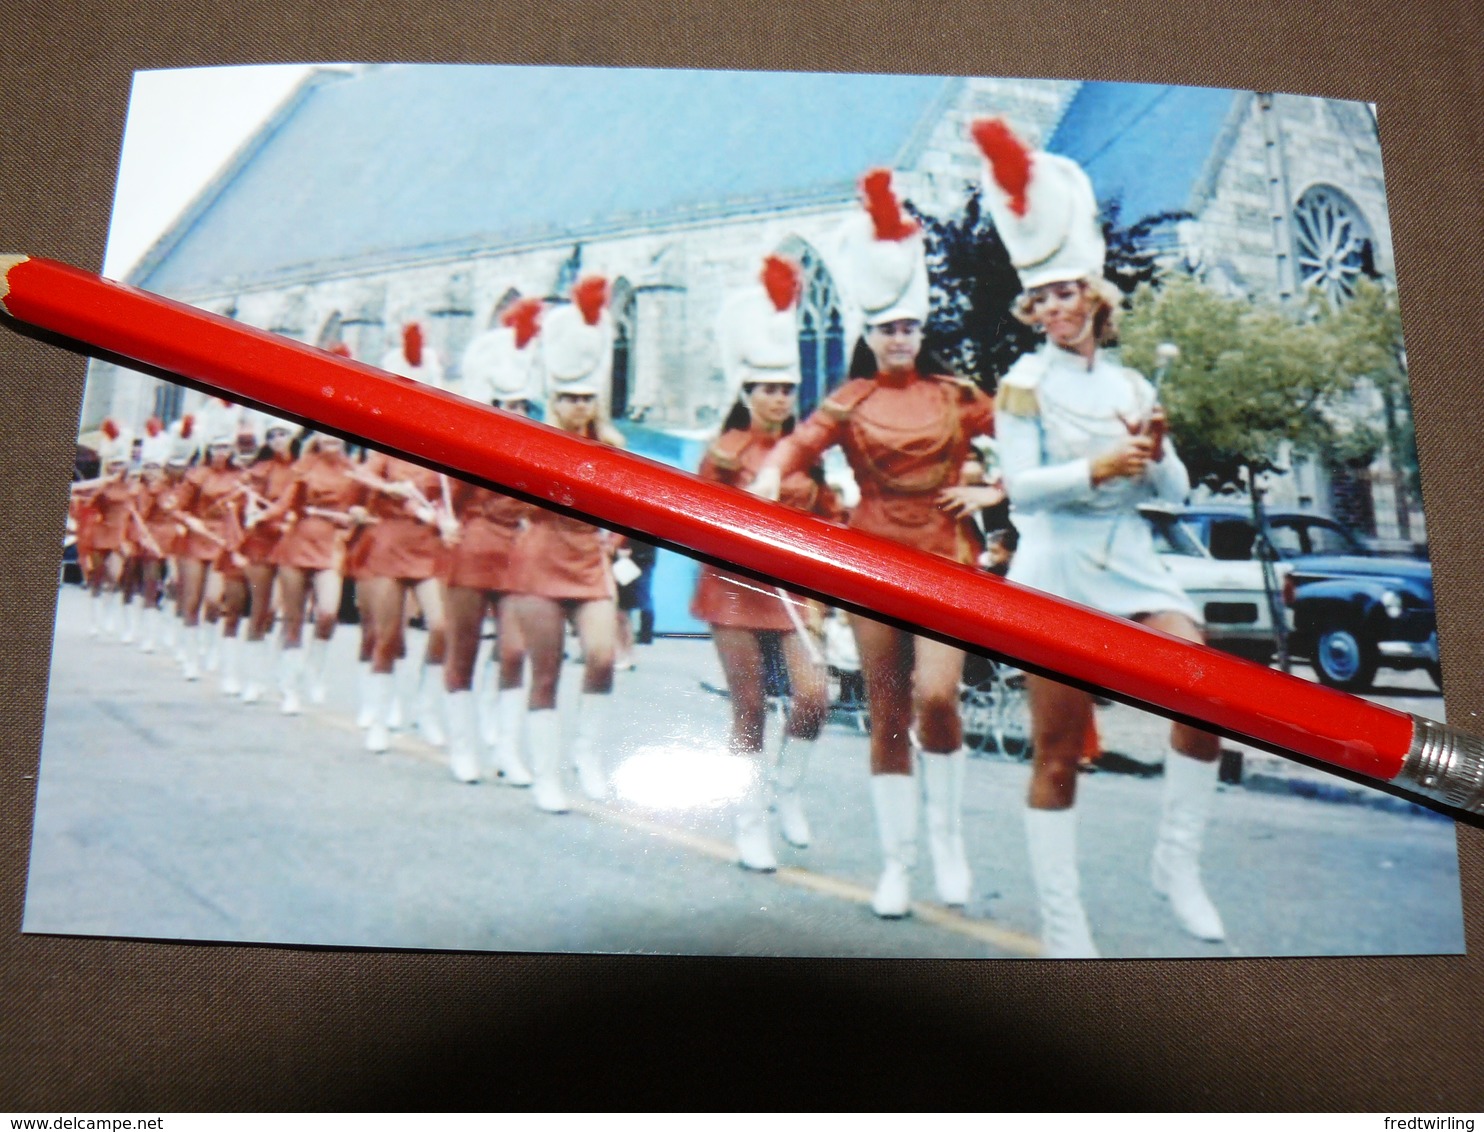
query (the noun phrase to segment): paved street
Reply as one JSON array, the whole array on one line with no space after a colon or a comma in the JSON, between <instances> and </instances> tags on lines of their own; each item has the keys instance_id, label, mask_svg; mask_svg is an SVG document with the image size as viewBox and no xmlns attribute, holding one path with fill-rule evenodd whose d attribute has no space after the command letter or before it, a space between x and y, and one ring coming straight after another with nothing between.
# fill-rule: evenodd
<instances>
[{"instance_id":1,"label":"paved street","mask_svg":"<svg viewBox=\"0 0 1484 1132\"><path fill-rule=\"evenodd\" d=\"M827 727L805 785L816 845L803 851L780 847L784 869L765 877L735 867L724 795L733 766L720 749L728 712L713 648L704 640L664 640L638 651L638 669L619 674L609 758L617 789L608 804L579 803L564 817L536 812L526 790L453 782L440 752L404 733L385 756L366 754L352 720L354 627L342 629L333 646L329 703L285 718L274 701L249 707L220 695L213 676L188 685L169 658L86 636L85 595L62 589L24 924L26 931L384 947L777 955L990 957L1035 955L1037 922L1019 816L1028 767L994 756L970 761L965 821L976 886L966 915L933 904L926 851L916 873L916 914L901 922L878 921L867 906L879 863L867 791L865 738L842 720ZM1146 881L1161 786L1159 780L1101 773L1084 776L1079 803L1084 894L1095 934L1106 955L1136 957L1448 952L1463 948L1453 825L1428 814L1223 787L1205 856L1209 889L1228 922L1229 941L1215 946L1184 937ZM1098 714L1106 748L1147 757L1162 746L1163 722L1116 704ZM1425 690L1426 677L1382 675L1392 702L1417 712L1440 713L1441 699ZM574 692L581 670L568 667L563 698Z\"/></svg>"}]
</instances>

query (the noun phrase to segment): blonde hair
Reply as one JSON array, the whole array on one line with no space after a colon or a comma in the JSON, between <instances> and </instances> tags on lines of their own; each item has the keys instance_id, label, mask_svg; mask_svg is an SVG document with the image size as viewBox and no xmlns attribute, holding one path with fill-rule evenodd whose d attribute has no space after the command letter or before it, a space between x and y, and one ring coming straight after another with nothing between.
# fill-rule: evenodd
<instances>
[{"instance_id":1,"label":"blonde hair","mask_svg":"<svg viewBox=\"0 0 1484 1132\"><path fill-rule=\"evenodd\" d=\"M1113 283L1103 277L1074 279L1093 299L1095 304L1092 314L1094 335L1098 345L1107 345L1117 338L1117 326L1122 307L1122 294ZM1012 304L1011 313L1019 321L1029 326L1037 326L1037 320L1031 312L1033 290L1029 290L1019 295Z\"/></svg>"}]
</instances>

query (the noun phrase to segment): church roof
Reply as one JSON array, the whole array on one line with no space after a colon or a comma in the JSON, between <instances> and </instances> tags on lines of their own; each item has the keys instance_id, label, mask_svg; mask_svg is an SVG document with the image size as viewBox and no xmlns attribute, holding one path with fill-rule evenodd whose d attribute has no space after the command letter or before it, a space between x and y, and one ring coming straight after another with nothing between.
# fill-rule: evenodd
<instances>
[{"instance_id":1,"label":"church roof","mask_svg":"<svg viewBox=\"0 0 1484 1132\"><path fill-rule=\"evenodd\" d=\"M1049 150L1075 159L1086 169L1101 203L1120 198L1124 225L1163 211L1197 210L1197 194L1212 162L1225 159L1220 143L1239 94L1230 90L1086 81L1071 100L1048 145Z\"/></svg>"},{"instance_id":2,"label":"church roof","mask_svg":"<svg viewBox=\"0 0 1484 1132\"><path fill-rule=\"evenodd\" d=\"M857 177L870 166L897 164L939 115L959 80L936 77L543 67L392 66L316 74L248 144L130 275L130 282L166 293L188 295L365 265L624 230L652 217L669 221L852 198Z\"/></svg>"}]
</instances>

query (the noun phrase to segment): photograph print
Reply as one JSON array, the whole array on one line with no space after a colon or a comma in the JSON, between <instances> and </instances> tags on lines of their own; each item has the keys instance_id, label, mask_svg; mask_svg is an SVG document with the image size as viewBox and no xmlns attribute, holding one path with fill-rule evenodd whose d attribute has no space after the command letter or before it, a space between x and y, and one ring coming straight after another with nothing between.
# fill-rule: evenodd
<instances>
[{"instance_id":1,"label":"photograph print","mask_svg":"<svg viewBox=\"0 0 1484 1132\"><path fill-rule=\"evenodd\" d=\"M105 273L135 286L1088 606L1418 715L1443 718L1434 599L1377 122L1371 105L1281 93L1063 80L545 67L339 64L136 73ZM37 933L387 948L830 957L1092 958L1430 954L1465 950L1453 823L1383 792L809 598L275 416L98 360L87 370L64 546L23 930Z\"/></svg>"}]
</instances>

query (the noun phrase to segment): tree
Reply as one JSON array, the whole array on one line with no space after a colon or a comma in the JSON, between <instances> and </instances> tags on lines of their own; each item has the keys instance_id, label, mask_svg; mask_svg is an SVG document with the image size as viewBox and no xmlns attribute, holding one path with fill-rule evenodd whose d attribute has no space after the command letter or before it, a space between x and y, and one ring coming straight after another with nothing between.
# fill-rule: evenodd
<instances>
[{"instance_id":1,"label":"tree","mask_svg":"<svg viewBox=\"0 0 1484 1132\"><path fill-rule=\"evenodd\" d=\"M932 314L925 328L924 347L959 372L973 377L991 393L1014 361L1040 344L1040 335L1014 317L1010 310L1022 289L1006 248L982 206L978 190L970 190L960 215L945 220L912 212L923 227L931 288ZM1105 275L1126 294L1158 280L1158 268L1150 237L1161 226L1189 215L1180 211L1150 215L1128 226L1122 225L1122 202L1117 198L1102 203L1103 231L1108 250Z\"/></svg>"},{"instance_id":2,"label":"tree","mask_svg":"<svg viewBox=\"0 0 1484 1132\"><path fill-rule=\"evenodd\" d=\"M1121 332L1123 362L1146 374L1156 374L1158 346L1168 341L1180 349L1164 376L1160 396L1192 480L1219 492L1246 490L1262 473L1278 469L1291 448L1332 462L1354 456L1377 442L1369 425L1356 419L1350 405L1358 378L1341 360L1342 352L1334 323L1325 319L1305 320L1265 303L1221 296L1184 277L1174 277L1158 290L1146 286L1137 291Z\"/></svg>"},{"instance_id":3,"label":"tree","mask_svg":"<svg viewBox=\"0 0 1484 1132\"><path fill-rule=\"evenodd\" d=\"M978 191L970 191L961 216L945 220L915 213L924 230L932 315L924 329L924 347L958 372L972 377L990 393L1014 360L1036 347L1040 336L1011 315L1011 306L1020 292L1019 280L1006 248L982 206Z\"/></svg>"},{"instance_id":4,"label":"tree","mask_svg":"<svg viewBox=\"0 0 1484 1132\"><path fill-rule=\"evenodd\" d=\"M1318 320L1327 330L1335 344L1337 366L1345 373L1374 389L1381 399L1382 420L1379 428L1367 427L1372 449L1353 452L1350 464L1370 464L1384 443L1396 474L1396 519L1404 538L1410 531L1410 500L1420 497L1419 470L1400 313L1394 291L1367 277L1357 281L1350 299L1341 306L1324 305L1318 312Z\"/></svg>"}]
</instances>

